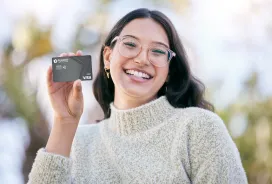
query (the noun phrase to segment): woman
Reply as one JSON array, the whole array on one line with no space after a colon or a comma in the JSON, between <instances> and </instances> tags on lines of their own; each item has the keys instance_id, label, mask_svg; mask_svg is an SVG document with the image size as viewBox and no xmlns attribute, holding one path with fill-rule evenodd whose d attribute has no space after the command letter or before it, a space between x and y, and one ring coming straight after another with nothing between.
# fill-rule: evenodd
<instances>
[{"instance_id":1,"label":"woman","mask_svg":"<svg viewBox=\"0 0 272 184\"><path fill-rule=\"evenodd\" d=\"M61 83L52 83L52 68L48 68L48 91L54 111L54 124L46 147L39 150L29 177L29 183L169 183L247 183L246 175L242 165L239 153L223 122L213 111L213 106L203 99L204 85L192 76L183 47L176 31L170 20L159 11L150 11L146 9L139 9L129 13L119 20L107 37L100 53L100 69L93 86L95 96L104 111L105 119L97 124L77 126L83 110L83 98L80 81ZM72 55L64 53L60 56ZM79 51L75 55L82 55Z\"/></svg>"}]
</instances>

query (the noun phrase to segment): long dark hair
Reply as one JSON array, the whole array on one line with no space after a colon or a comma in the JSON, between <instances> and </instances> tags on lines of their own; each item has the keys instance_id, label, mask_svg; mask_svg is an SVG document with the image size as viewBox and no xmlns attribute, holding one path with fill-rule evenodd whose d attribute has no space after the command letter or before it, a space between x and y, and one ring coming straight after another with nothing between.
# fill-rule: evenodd
<instances>
[{"instance_id":1,"label":"long dark hair","mask_svg":"<svg viewBox=\"0 0 272 184\"><path fill-rule=\"evenodd\" d=\"M101 49L100 54L100 65L98 74L93 84L93 91L96 99L102 108L104 112L105 118L110 117L110 104L114 99L114 84L111 78L108 79L104 70L103 51L106 45L112 48L115 46L111 42L114 38L114 37L119 35L124 27L131 21L138 18L150 18L159 23L165 30L169 40L170 45L170 49L176 53L176 57L173 57L170 62L168 78L168 82L165 83L158 92L158 97L165 95L167 99L172 106L180 108L191 107L198 107L206 109L214 112L214 106L210 103L204 99L205 88L204 84L193 76L189 66L187 57L183 46L181 42L177 32L172 23L164 14L158 11L151 11L145 8L141 8L133 11L129 13L119 20L110 32L106 39L104 44Z\"/></svg>"}]
</instances>

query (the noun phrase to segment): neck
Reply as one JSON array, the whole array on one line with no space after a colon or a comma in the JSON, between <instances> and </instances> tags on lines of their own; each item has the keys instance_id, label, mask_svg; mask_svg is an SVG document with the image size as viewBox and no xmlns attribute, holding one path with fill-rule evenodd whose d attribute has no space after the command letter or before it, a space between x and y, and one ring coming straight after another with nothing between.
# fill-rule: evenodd
<instances>
[{"instance_id":1,"label":"neck","mask_svg":"<svg viewBox=\"0 0 272 184\"><path fill-rule=\"evenodd\" d=\"M123 95L117 92L116 92L114 96L114 105L117 109L124 110L134 108L140 106L149 102L152 101L157 98L157 96L145 97L139 96L138 98L137 96Z\"/></svg>"},{"instance_id":2,"label":"neck","mask_svg":"<svg viewBox=\"0 0 272 184\"><path fill-rule=\"evenodd\" d=\"M134 108L122 110L121 109L117 109L113 103L110 104L111 111L111 115L109 119L110 124L109 122L106 126L108 131L119 136L122 135L127 136L125 135L130 135L141 132L146 131L153 127L157 126L162 123L170 117L173 113L174 107L170 104L165 96L162 96L150 102Z\"/></svg>"}]
</instances>

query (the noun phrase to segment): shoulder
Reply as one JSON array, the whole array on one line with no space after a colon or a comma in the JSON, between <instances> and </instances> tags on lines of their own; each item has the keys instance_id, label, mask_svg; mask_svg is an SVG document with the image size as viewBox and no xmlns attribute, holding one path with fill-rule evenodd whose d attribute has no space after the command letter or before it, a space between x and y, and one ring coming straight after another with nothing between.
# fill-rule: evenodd
<instances>
[{"instance_id":1,"label":"shoulder","mask_svg":"<svg viewBox=\"0 0 272 184\"><path fill-rule=\"evenodd\" d=\"M217 148L221 146L228 145L233 145L233 141L228 131L226 126L221 118L215 113L211 111L196 107L188 107L190 108L177 109L177 115L176 113L177 119L177 130L180 137L186 135L187 139L190 143L191 146L195 146L197 148L204 149L206 145L207 151L212 148Z\"/></svg>"},{"instance_id":2,"label":"shoulder","mask_svg":"<svg viewBox=\"0 0 272 184\"><path fill-rule=\"evenodd\" d=\"M223 121L217 114L213 112L202 108L196 107L189 107L187 108L177 108L176 111L177 112L176 115L178 119L178 120L182 127L186 126L186 127L196 131L202 131L205 129L211 129L216 127L222 129L226 130L226 127Z\"/></svg>"},{"instance_id":3,"label":"shoulder","mask_svg":"<svg viewBox=\"0 0 272 184\"><path fill-rule=\"evenodd\" d=\"M211 119L215 121L222 121L222 120L217 114L213 112L202 108L196 107L190 107L186 108L177 108L178 111L184 116L184 115L188 118L192 120L192 119L197 120L211 120Z\"/></svg>"},{"instance_id":4,"label":"shoulder","mask_svg":"<svg viewBox=\"0 0 272 184\"><path fill-rule=\"evenodd\" d=\"M226 126L223 121L216 113L201 108L193 107L189 107L191 108L180 109L180 120L179 125L179 130L182 130L182 132L186 132L188 140L192 149L201 150L197 153L203 152L203 155L220 149L223 150L226 148L236 150L236 146L229 133Z\"/></svg>"}]
</instances>

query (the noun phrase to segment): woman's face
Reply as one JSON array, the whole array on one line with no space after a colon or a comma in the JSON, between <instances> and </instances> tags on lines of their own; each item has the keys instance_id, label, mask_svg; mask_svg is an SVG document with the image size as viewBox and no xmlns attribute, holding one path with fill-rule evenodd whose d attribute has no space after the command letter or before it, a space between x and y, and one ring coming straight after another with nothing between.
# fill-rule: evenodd
<instances>
[{"instance_id":1,"label":"woman's face","mask_svg":"<svg viewBox=\"0 0 272 184\"><path fill-rule=\"evenodd\" d=\"M157 97L158 92L165 82L167 78L169 67L168 62L165 66L161 67L154 66L149 60L148 48L164 44L169 48L169 43L167 35L162 26L153 20L148 18L144 18L140 19L135 19L133 20L125 26L119 36L120 38L127 37L129 42L125 43L131 43L135 45L132 40L137 40L142 47L138 55L132 58L124 57L124 54L120 53L119 44L123 43L118 39L112 51L108 48L104 50L104 58L105 66L110 69L110 74L115 86L115 97L118 96L123 98L127 97L140 99L138 101L146 101L151 100Z\"/></svg>"}]
</instances>

